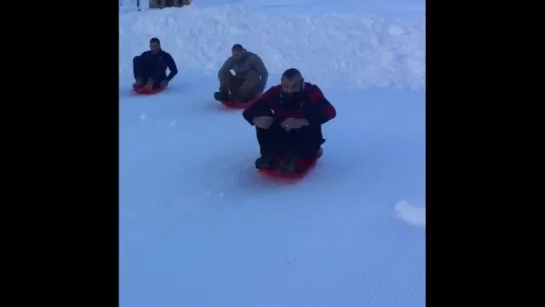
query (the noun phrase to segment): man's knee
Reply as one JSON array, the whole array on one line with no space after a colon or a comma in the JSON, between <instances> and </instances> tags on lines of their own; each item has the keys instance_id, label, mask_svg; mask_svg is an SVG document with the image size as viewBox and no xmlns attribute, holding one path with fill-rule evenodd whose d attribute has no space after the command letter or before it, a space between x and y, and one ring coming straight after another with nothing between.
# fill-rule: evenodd
<instances>
[{"instance_id":1,"label":"man's knee","mask_svg":"<svg viewBox=\"0 0 545 307\"><path fill-rule=\"evenodd\" d=\"M152 67L150 73L150 78L152 78L155 82L159 82L164 80L166 76L166 68L164 68L159 65Z\"/></svg>"},{"instance_id":2,"label":"man's knee","mask_svg":"<svg viewBox=\"0 0 545 307\"><path fill-rule=\"evenodd\" d=\"M254 70L250 70L247 75L247 79L248 79L254 84L259 84L259 83L261 80L261 74L258 72Z\"/></svg>"},{"instance_id":3,"label":"man's knee","mask_svg":"<svg viewBox=\"0 0 545 307\"><path fill-rule=\"evenodd\" d=\"M230 85L232 76L229 72L230 71L222 71L218 76L220 84L220 88L226 91L229 90Z\"/></svg>"},{"instance_id":4,"label":"man's knee","mask_svg":"<svg viewBox=\"0 0 545 307\"><path fill-rule=\"evenodd\" d=\"M265 90L267 83L267 79L262 76L260 76L260 79L258 89L259 89L258 93L264 93L265 91Z\"/></svg>"},{"instance_id":5,"label":"man's knee","mask_svg":"<svg viewBox=\"0 0 545 307\"><path fill-rule=\"evenodd\" d=\"M319 149L323 142L323 139L316 129L312 129L311 127L305 126L295 130L290 131L290 146L292 147L302 155L305 156L311 156L315 154Z\"/></svg>"},{"instance_id":6,"label":"man's knee","mask_svg":"<svg viewBox=\"0 0 545 307\"><path fill-rule=\"evenodd\" d=\"M133 69L135 73L135 74L142 75L147 75L148 73L148 63L146 58L142 56L135 56L133 59Z\"/></svg>"},{"instance_id":7,"label":"man's knee","mask_svg":"<svg viewBox=\"0 0 545 307\"><path fill-rule=\"evenodd\" d=\"M137 81L138 82L144 82L145 77L146 73L144 58L141 56L135 56L133 59L133 71L134 77Z\"/></svg>"},{"instance_id":8,"label":"man's knee","mask_svg":"<svg viewBox=\"0 0 545 307\"><path fill-rule=\"evenodd\" d=\"M258 138L266 138L269 140L275 139L281 137L284 130L282 130L279 123L272 122L274 123L267 129L264 129L256 126L256 131Z\"/></svg>"},{"instance_id":9,"label":"man's knee","mask_svg":"<svg viewBox=\"0 0 545 307\"><path fill-rule=\"evenodd\" d=\"M256 92L260 90L261 76L258 72L251 70L253 71L248 72L244 82L243 87L250 91L254 91Z\"/></svg>"},{"instance_id":10,"label":"man's knee","mask_svg":"<svg viewBox=\"0 0 545 307\"><path fill-rule=\"evenodd\" d=\"M145 59L141 56L135 56L133 59L133 66L136 67L142 67L143 63L144 65Z\"/></svg>"},{"instance_id":11,"label":"man's knee","mask_svg":"<svg viewBox=\"0 0 545 307\"><path fill-rule=\"evenodd\" d=\"M239 81L241 81L238 87L232 91L236 92L238 98L245 101L249 101L255 99L258 94L262 93L259 84L260 80L260 76L258 72L250 71L244 78Z\"/></svg>"}]
</instances>

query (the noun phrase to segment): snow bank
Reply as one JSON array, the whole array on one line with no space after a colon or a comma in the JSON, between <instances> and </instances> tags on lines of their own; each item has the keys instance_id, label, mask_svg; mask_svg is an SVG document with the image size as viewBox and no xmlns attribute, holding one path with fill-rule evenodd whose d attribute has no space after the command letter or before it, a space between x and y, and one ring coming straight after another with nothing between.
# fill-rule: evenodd
<instances>
[{"instance_id":1,"label":"snow bank","mask_svg":"<svg viewBox=\"0 0 545 307\"><path fill-rule=\"evenodd\" d=\"M276 76L289 67L298 67L308 79L325 86L347 87L352 88L385 87L423 88L425 84L425 20L400 22L383 18L371 18L347 14L297 14L273 16L257 12L241 5L230 5L200 8L193 5L189 7L127 13L119 15L120 67L120 79L132 79L132 58L148 48L150 38L155 36L161 39L163 48L175 57L182 74L215 75L222 63L230 53L230 47L235 43L241 43L249 50L258 53L268 66L271 76L270 84L277 82Z\"/></svg>"},{"instance_id":2,"label":"snow bank","mask_svg":"<svg viewBox=\"0 0 545 307\"><path fill-rule=\"evenodd\" d=\"M395 204L395 209L398 214L398 217L410 224L414 225L419 226L425 227L426 223L426 208L416 207L410 204L406 201L401 201Z\"/></svg>"},{"instance_id":3,"label":"snow bank","mask_svg":"<svg viewBox=\"0 0 545 307\"><path fill-rule=\"evenodd\" d=\"M137 11L137 1L135 0L119 0L119 13L125 13L133 11ZM141 7L142 7L144 3L146 8L148 7L148 2L144 1L141 1Z\"/></svg>"}]
</instances>

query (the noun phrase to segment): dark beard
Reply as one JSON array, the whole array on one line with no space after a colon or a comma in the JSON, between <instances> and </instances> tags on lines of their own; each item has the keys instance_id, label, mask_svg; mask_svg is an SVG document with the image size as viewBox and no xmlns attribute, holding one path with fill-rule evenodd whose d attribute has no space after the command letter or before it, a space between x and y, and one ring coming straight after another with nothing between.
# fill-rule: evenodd
<instances>
[{"instance_id":1,"label":"dark beard","mask_svg":"<svg viewBox=\"0 0 545 307\"><path fill-rule=\"evenodd\" d=\"M286 106L293 106L298 104L299 102L300 92L295 92L297 93L283 93L282 96L282 104Z\"/></svg>"}]
</instances>

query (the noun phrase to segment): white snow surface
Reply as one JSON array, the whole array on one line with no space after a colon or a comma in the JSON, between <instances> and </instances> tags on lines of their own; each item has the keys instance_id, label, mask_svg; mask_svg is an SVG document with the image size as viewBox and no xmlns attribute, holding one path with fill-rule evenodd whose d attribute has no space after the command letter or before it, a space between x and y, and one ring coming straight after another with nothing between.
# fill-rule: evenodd
<instances>
[{"instance_id":1,"label":"white snow surface","mask_svg":"<svg viewBox=\"0 0 545 307\"><path fill-rule=\"evenodd\" d=\"M294 307L299 306L322 307L425 307L425 39L424 2L415 0L358 1L340 0L332 4L322 0L264 1L195 0L190 7L136 12L120 5L120 158L120 221L120 307ZM243 120L239 110L226 110L213 101L212 94L217 88L216 72L235 42L262 56L271 73L270 85L274 85L282 71L290 67L300 68L307 80L319 84L337 109L338 117L324 126L324 154L314 170L299 182L289 183L257 176L253 164L258 152L255 130ZM165 92L152 96L135 96L130 93L132 57L147 49L149 37L159 37L165 50L175 56L180 72Z\"/></svg>"},{"instance_id":2,"label":"white snow surface","mask_svg":"<svg viewBox=\"0 0 545 307\"><path fill-rule=\"evenodd\" d=\"M121 14L119 19L120 61L120 74L131 73L134 51L146 49L152 36L161 37L164 49L171 53L185 74L203 74L215 76L219 67L230 53L231 45L239 43L262 57L272 75L278 75L288 68L294 66L305 72L306 78L325 86L336 86L341 83L346 87L358 88L375 87L397 87L422 88L425 83L425 20L398 20L381 17L368 17L357 14L343 13L281 13L265 9L255 9L245 4L200 7L197 2L187 7ZM278 82L275 77L270 82Z\"/></svg>"},{"instance_id":3,"label":"white snow surface","mask_svg":"<svg viewBox=\"0 0 545 307\"><path fill-rule=\"evenodd\" d=\"M426 213L425 208L417 207L410 204L406 201L401 201L395 204L395 209L398 213L398 216L407 222L414 225L421 226L425 227L426 219Z\"/></svg>"}]
</instances>

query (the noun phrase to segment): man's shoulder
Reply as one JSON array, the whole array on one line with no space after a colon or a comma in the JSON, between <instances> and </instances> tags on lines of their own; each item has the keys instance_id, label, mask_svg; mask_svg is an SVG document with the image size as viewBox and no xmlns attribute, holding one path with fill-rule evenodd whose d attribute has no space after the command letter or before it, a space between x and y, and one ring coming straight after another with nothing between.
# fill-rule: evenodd
<instances>
[{"instance_id":1,"label":"man's shoulder","mask_svg":"<svg viewBox=\"0 0 545 307\"><path fill-rule=\"evenodd\" d=\"M315 84L306 81L303 90L303 91L307 94L303 96L311 102L319 102L323 101L324 97L322 90Z\"/></svg>"},{"instance_id":2,"label":"man's shoulder","mask_svg":"<svg viewBox=\"0 0 545 307\"><path fill-rule=\"evenodd\" d=\"M250 51L246 51L245 53L246 59L253 60L261 59L259 55L256 53Z\"/></svg>"},{"instance_id":3,"label":"man's shoulder","mask_svg":"<svg viewBox=\"0 0 545 307\"><path fill-rule=\"evenodd\" d=\"M282 91L282 86L280 85L276 85L271 87L264 93L263 92L263 96L265 96L269 98L272 98L279 97L279 96Z\"/></svg>"},{"instance_id":4,"label":"man's shoulder","mask_svg":"<svg viewBox=\"0 0 545 307\"><path fill-rule=\"evenodd\" d=\"M319 87L315 84L308 82L304 82L304 87L302 88L306 91L312 91L319 90Z\"/></svg>"},{"instance_id":5,"label":"man's shoulder","mask_svg":"<svg viewBox=\"0 0 545 307\"><path fill-rule=\"evenodd\" d=\"M171 54L163 50L161 50L161 55L168 58L172 58Z\"/></svg>"},{"instance_id":6,"label":"man's shoulder","mask_svg":"<svg viewBox=\"0 0 545 307\"><path fill-rule=\"evenodd\" d=\"M268 91L269 92L272 94L280 94L282 90L282 85L280 84L276 85L275 85L271 87Z\"/></svg>"},{"instance_id":7,"label":"man's shoulder","mask_svg":"<svg viewBox=\"0 0 545 307\"><path fill-rule=\"evenodd\" d=\"M322 94L322 90L320 89L318 85L309 82L305 82L304 84L303 91L311 95L316 95L316 94L320 95Z\"/></svg>"}]
</instances>

